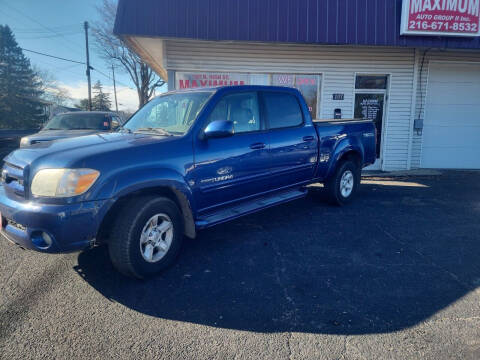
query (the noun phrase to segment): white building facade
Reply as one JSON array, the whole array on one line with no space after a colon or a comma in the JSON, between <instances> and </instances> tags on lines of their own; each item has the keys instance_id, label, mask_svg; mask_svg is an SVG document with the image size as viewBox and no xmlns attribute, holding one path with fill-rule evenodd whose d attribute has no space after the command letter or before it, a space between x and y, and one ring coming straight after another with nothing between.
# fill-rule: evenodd
<instances>
[{"instance_id":1,"label":"white building facade","mask_svg":"<svg viewBox=\"0 0 480 360\"><path fill-rule=\"evenodd\" d=\"M199 39L165 36L130 35L126 38L131 47L163 77L167 80L169 90L241 84L278 85L297 87L305 96L313 117L320 120L364 118L370 119L376 123L380 143L377 150L377 162L371 168L385 171L424 168L480 169L480 48L465 49L449 47L442 48L425 46L428 42L420 43L424 46L336 45L313 43L224 40Z\"/></svg>"}]
</instances>

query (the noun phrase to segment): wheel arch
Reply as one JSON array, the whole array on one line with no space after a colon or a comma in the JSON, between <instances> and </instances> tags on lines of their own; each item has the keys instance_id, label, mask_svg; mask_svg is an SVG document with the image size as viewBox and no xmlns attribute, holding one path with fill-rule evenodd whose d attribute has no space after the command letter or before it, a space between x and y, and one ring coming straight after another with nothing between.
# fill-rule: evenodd
<instances>
[{"instance_id":1,"label":"wheel arch","mask_svg":"<svg viewBox=\"0 0 480 360\"><path fill-rule=\"evenodd\" d=\"M361 169L362 165L362 157L361 153L357 150L353 149L351 149L345 152L339 157L338 162L341 162L349 160L355 162L358 168Z\"/></svg>"},{"instance_id":2,"label":"wheel arch","mask_svg":"<svg viewBox=\"0 0 480 360\"><path fill-rule=\"evenodd\" d=\"M188 197L180 190L177 187L169 185L160 185L156 186L152 186L136 189L130 192L125 192L114 201L106 212L99 226L97 234L97 243L108 243L116 218L118 214L130 200L136 197L149 195L154 196L165 197L173 201L179 208L181 212L183 220L183 229L184 235L190 238L196 238L196 231L192 208Z\"/></svg>"},{"instance_id":3,"label":"wheel arch","mask_svg":"<svg viewBox=\"0 0 480 360\"><path fill-rule=\"evenodd\" d=\"M341 162L348 160L354 161L359 169L360 170L362 169L363 161L363 151L361 147L351 143L345 143L337 146L334 156L332 158L326 178L331 177L335 172Z\"/></svg>"}]
</instances>

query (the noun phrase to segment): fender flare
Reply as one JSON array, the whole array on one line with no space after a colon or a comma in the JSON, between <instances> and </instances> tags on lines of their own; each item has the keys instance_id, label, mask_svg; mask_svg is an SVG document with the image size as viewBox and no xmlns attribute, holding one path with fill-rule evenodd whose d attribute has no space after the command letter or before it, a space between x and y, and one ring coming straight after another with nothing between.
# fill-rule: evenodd
<instances>
[{"instance_id":1,"label":"fender flare","mask_svg":"<svg viewBox=\"0 0 480 360\"><path fill-rule=\"evenodd\" d=\"M181 174L174 170L165 168L148 168L136 169L132 168L114 174L102 180L95 188L91 195L95 198L100 199L108 199L106 205L98 215L100 216L99 223L101 223L105 217L117 202L120 199L139 191L158 188L165 188L172 192L176 198L184 219L184 234L193 239L196 235L194 216L195 212L195 205L192 191Z\"/></svg>"},{"instance_id":2,"label":"fender flare","mask_svg":"<svg viewBox=\"0 0 480 360\"><path fill-rule=\"evenodd\" d=\"M332 176L339 162L345 154L349 152L353 152L357 153L360 157L363 164L364 152L363 147L359 141L355 138L346 138L338 142L331 157L327 172L325 178Z\"/></svg>"}]
</instances>

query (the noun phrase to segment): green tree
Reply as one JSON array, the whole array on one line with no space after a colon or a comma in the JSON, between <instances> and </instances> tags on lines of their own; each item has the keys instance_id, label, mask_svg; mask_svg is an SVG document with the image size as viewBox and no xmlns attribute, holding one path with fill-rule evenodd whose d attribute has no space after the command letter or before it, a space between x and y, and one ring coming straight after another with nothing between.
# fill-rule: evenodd
<instances>
[{"instance_id":1,"label":"green tree","mask_svg":"<svg viewBox=\"0 0 480 360\"><path fill-rule=\"evenodd\" d=\"M99 111L110 111L111 104L110 95L107 93L103 92L103 90L102 85L100 81L97 81L93 87L94 96L92 99L92 110Z\"/></svg>"},{"instance_id":2,"label":"green tree","mask_svg":"<svg viewBox=\"0 0 480 360\"><path fill-rule=\"evenodd\" d=\"M80 100L79 103L74 105L76 108L81 109L87 111L88 111L88 99L85 98Z\"/></svg>"},{"instance_id":3,"label":"green tree","mask_svg":"<svg viewBox=\"0 0 480 360\"><path fill-rule=\"evenodd\" d=\"M39 126L44 120L44 115L43 104L39 98L42 94L41 87L41 82L32 69L29 59L25 57L21 49L18 45L11 30L8 25L0 25L0 128L20 129L35 128Z\"/></svg>"}]
</instances>

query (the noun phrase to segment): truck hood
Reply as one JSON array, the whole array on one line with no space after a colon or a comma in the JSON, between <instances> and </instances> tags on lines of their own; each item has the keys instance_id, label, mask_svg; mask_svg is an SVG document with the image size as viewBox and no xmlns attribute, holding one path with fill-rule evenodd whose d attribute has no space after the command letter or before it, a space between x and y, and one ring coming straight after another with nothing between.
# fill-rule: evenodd
<instances>
[{"instance_id":1,"label":"truck hood","mask_svg":"<svg viewBox=\"0 0 480 360\"><path fill-rule=\"evenodd\" d=\"M24 145L27 146L41 142L50 141L66 138L83 136L88 135L95 134L101 132L100 130L43 130L39 132L25 137L27 140L27 144Z\"/></svg>"},{"instance_id":2,"label":"truck hood","mask_svg":"<svg viewBox=\"0 0 480 360\"><path fill-rule=\"evenodd\" d=\"M146 134L119 133L99 133L92 135L62 139L55 141L41 142L27 147L16 150L3 159L9 163L23 168L27 166L44 168L49 167L60 167L77 166L82 163L86 159L99 157L108 153L112 153L112 161L115 161L115 156L121 156L122 153L131 149L142 147L176 138Z\"/></svg>"}]
</instances>

